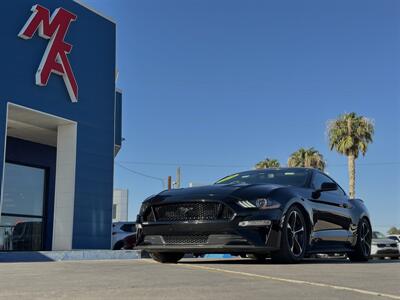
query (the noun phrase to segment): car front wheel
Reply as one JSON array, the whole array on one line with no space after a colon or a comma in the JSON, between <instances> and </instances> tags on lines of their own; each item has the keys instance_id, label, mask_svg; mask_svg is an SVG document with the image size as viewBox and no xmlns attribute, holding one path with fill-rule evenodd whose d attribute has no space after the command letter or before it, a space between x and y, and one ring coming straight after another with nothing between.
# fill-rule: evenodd
<instances>
[{"instance_id":1,"label":"car front wheel","mask_svg":"<svg viewBox=\"0 0 400 300\"><path fill-rule=\"evenodd\" d=\"M285 221L284 220L281 236L281 241L280 250L272 253L271 254L272 261L278 263L296 263L301 261L304 257L308 241L308 233L304 215L298 207L294 206L288 210L286 214Z\"/></svg>"},{"instance_id":2,"label":"car front wheel","mask_svg":"<svg viewBox=\"0 0 400 300\"><path fill-rule=\"evenodd\" d=\"M154 252L149 255L156 261L162 263L176 263L181 259L183 258L184 254L182 253L164 253Z\"/></svg>"},{"instance_id":3,"label":"car front wheel","mask_svg":"<svg viewBox=\"0 0 400 300\"><path fill-rule=\"evenodd\" d=\"M348 256L351 261L358 262L363 262L368 261L369 258L371 253L372 233L372 231L368 221L366 219L362 219L359 223L357 231L357 241L356 245L354 249L354 252L348 253Z\"/></svg>"}]
</instances>

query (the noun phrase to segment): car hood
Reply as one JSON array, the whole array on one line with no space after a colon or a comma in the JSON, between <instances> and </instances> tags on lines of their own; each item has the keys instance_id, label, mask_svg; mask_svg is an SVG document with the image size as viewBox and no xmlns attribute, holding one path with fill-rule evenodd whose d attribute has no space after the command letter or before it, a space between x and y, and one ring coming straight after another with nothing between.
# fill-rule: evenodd
<instances>
[{"instance_id":1,"label":"car hood","mask_svg":"<svg viewBox=\"0 0 400 300\"><path fill-rule=\"evenodd\" d=\"M372 241L374 243L379 244L377 243L382 244L389 244L398 243L395 240L383 238L373 238Z\"/></svg>"},{"instance_id":2,"label":"car hood","mask_svg":"<svg viewBox=\"0 0 400 300\"><path fill-rule=\"evenodd\" d=\"M216 185L213 185L198 187L178 189L174 189L161 192L152 199L156 199L159 201L167 201L171 200L176 201L194 199L215 199L222 200L229 198L250 199L253 197L267 197L272 191L283 187L280 185L276 185L270 184L266 185L262 184L242 185L231 185L220 184Z\"/></svg>"}]
</instances>

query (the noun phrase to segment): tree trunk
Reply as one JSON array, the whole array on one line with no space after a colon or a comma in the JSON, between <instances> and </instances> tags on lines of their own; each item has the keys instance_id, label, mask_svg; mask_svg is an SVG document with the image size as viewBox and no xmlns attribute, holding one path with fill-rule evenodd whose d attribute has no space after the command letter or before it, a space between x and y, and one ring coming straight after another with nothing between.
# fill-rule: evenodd
<instances>
[{"instance_id":1,"label":"tree trunk","mask_svg":"<svg viewBox=\"0 0 400 300\"><path fill-rule=\"evenodd\" d=\"M353 155L349 155L348 158L348 164L349 182L349 193L351 199L355 198L355 156Z\"/></svg>"}]
</instances>

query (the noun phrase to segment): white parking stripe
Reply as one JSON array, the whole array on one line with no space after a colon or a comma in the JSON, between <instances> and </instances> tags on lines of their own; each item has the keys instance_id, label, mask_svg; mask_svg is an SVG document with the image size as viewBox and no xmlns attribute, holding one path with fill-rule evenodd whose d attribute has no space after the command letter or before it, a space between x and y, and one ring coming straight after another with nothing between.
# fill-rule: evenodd
<instances>
[{"instance_id":1,"label":"white parking stripe","mask_svg":"<svg viewBox=\"0 0 400 300\"><path fill-rule=\"evenodd\" d=\"M184 263L180 263L176 266L182 266L196 269L200 269L209 271L225 273L239 275L248 277L259 278L270 280L283 282L297 284L313 286L327 288L352 292L362 294L374 296L383 297L391 299L400 299L400 295L395 295L377 292L360 289L347 287L343 286L332 285L323 283L313 282L301 280L290 279L264 275L242 272L210 267L188 264ZM151 261L145 260L149 262Z\"/></svg>"}]
</instances>

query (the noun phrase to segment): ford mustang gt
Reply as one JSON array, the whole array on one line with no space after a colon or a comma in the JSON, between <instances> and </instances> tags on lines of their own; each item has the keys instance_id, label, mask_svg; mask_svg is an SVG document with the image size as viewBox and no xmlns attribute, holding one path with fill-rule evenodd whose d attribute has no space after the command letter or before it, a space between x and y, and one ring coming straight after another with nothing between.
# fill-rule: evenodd
<instances>
[{"instance_id":1,"label":"ford mustang gt","mask_svg":"<svg viewBox=\"0 0 400 300\"><path fill-rule=\"evenodd\" d=\"M369 214L362 200L349 198L343 189L329 176L315 169L307 168L278 168L274 169L253 170L230 175L209 186L169 190L150 197L143 202L137 220L137 249L146 250L158 262L176 263L187 253L198 255L209 253L229 253L235 255L250 255L260 260L271 257L273 261L283 263L295 263L312 254L319 253L346 253L351 261L367 261L370 256L372 233Z\"/></svg>"}]
</instances>

